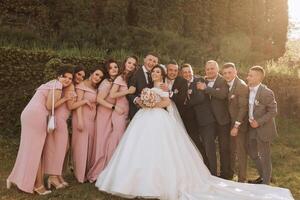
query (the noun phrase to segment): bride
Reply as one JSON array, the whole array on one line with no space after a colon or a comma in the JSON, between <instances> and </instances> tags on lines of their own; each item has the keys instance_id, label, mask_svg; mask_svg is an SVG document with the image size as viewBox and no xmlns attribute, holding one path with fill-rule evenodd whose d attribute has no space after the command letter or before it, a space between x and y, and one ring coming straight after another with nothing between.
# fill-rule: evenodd
<instances>
[{"instance_id":1,"label":"bride","mask_svg":"<svg viewBox=\"0 0 300 200\"><path fill-rule=\"evenodd\" d=\"M105 169L99 176L96 183L96 187L101 191L128 198L140 197L147 198L154 198L166 200L230 200L234 199L243 200L271 199L273 200L294 199L288 189L281 188L264 185L257 185L235 182L221 179L211 175L202 160L202 157L195 147L177 116L176 107L170 105L170 100L168 97L168 93L161 90L160 85L165 76L165 71L158 65L152 69L151 75L155 86L151 89L156 95L157 102L154 108L143 108L139 110L129 125L111 160Z\"/></svg>"}]
</instances>

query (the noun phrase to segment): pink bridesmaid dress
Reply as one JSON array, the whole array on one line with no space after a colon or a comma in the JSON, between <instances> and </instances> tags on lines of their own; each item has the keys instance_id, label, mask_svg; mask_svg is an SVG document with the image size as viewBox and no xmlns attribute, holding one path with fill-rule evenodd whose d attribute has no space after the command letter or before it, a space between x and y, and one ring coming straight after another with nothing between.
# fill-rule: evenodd
<instances>
[{"instance_id":1,"label":"pink bridesmaid dress","mask_svg":"<svg viewBox=\"0 0 300 200\"><path fill-rule=\"evenodd\" d=\"M98 105L97 111L96 122L96 126L94 146L93 165L87 176L90 182L91 182L95 181L100 173L104 168L109 160L108 156L112 153L108 151L108 144L109 138L113 130L112 117L113 110L109 108L107 108L101 105ZM107 79L103 80L99 86L98 91L98 93L100 93L105 92L109 94L110 88L111 90L112 85ZM115 99L110 98L108 94L105 100L111 104L115 104Z\"/></svg>"},{"instance_id":2,"label":"pink bridesmaid dress","mask_svg":"<svg viewBox=\"0 0 300 200\"><path fill-rule=\"evenodd\" d=\"M111 134L110 135L108 145L108 158L110 159L120 140L127 126L128 120L129 107L129 103L125 95L116 99L116 106L121 107L124 111L123 115L116 112L112 112L112 123L113 129ZM115 79L114 84L119 85L119 90L117 91L121 91L128 90L128 87L126 81L120 76L119 76Z\"/></svg>"},{"instance_id":3,"label":"pink bridesmaid dress","mask_svg":"<svg viewBox=\"0 0 300 200\"><path fill-rule=\"evenodd\" d=\"M95 131L95 127L96 107L91 110L89 106L85 104L81 107L82 109L82 116L83 120L84 130L80 132L77 128L78 121L76 111L72 114L72 125L73 129L72 138L72 155L73 159L74 171L75 176L79 182L83 183L87 180L86 175L91 167L92 163L93 146ZM97 91L92 89L88 87L82 82L76 86L76 90L83 90L84 92L83 98L88 100L96 105Z\"/></svg>"},{"instance_id":4,"label":"pink bridesmaid dress","mask_svg":"<svg viewBox=\"0 0 300 200\"><path fill-rule=\"evenodd\" d=\"M36 178L37 173L40 162L43 161L42 154L47 134L47 116L49 112L46 107L47 96L49 91L53 88L55 81L51 81L47 83L40 86L30 101L27 105L22 112L21 117L21 136L19 149L15 164L11 173L8 178L9 181L13 183L21 190L29 193L33 193L34 185ZM62 90L62 84L56 80L55 88Z\"/></svg>"},{"instance_id":5,"label":"pink bridesmaid dress","mask_svg":"<svg viewBox=\"0 0 300 200\"><path fill-rule=\"evenodd\" d=\"M67 150L68 142L68 132L67 119L68 119L70 115L70 111L67 106L66 102L59 107L55 110L56 124L57 126L55 131L51 134L47 135L43 154L44 156L44 172L45 174L54 175L62 175L62 171L65 158ZM76 96L75 92L74 92L69 95L76 97L74 96Z\"/></svg>"}]
</instances>

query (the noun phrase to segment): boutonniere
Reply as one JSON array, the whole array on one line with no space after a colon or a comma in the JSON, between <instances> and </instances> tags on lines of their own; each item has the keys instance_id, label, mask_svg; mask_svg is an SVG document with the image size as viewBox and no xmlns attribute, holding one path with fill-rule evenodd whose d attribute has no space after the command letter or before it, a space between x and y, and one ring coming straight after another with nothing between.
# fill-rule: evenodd
<instances>
[{"instance_id":1,"label":"boutonniere","mask_svg":"<svg viewBox=\"0 0 300 200\"><path fill-rule=\"evenodd\" d=\"M235 97L235 95L233 93L230 97L230 99L236 98Z\"/></svg>"},{"instance_id":2,"label":"boutonniere","mask_svg":"<svg viewBox=\"0 0 300 200\"><path fill-rule=\"evenodd\" d=\"M188 89L188 94L191 95L192 93L192 89Z\"/></svg>"},{"instance_id":3,"label":"boutonniere","mask_svg":"<svg viewBox=\"0 0 300 200\"><path fill-rule=\"evenodd\" d=\"M173 93L176 94L179 92L177 89L174 89Z\"/></svg>"},{"instance_id":4,"label":"boutonniere","mask_svg":"<svg viewBox=\"0 0 300 200\"><path fill-rule=\"evenodd\" d=\"M256 102L254 102L256 106L257 106L261 103L257 100L254 101Z\"/></svg>"}]
</instances>

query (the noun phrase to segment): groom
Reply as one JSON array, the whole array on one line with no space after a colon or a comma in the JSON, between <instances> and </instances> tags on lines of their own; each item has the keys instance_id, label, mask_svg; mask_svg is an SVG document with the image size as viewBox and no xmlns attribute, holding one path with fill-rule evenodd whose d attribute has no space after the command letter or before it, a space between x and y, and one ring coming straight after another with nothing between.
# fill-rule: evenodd
<instances>
[{"instance_id":1,"label":"groom","mask_svg":"<svg viewBox=\"0 0 300 200\"><path fill-rule=\"evenodd\" d=\"M154 66L158 64L158 56L154 53L149 53L145 56L144 61L144 65L136 71L136 73L129 79L128 83L128 87L133 86L136 88L136 93L127 95L127 98L129 102L129 115L130 119L132 119L137 111L138 111L141 103L140 96L142 90L147 87L151 87L152 82L151 77L151 71Z\"/></svg>"}]
</instances>

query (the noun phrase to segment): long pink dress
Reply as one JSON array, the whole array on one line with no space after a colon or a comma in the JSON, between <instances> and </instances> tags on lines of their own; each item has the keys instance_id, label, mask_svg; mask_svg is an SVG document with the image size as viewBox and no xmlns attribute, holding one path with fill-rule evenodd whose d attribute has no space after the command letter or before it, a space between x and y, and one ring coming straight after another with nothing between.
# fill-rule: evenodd
<instances>
[{"instance_id":1,"label":"long pink dress","mask_svg":"<svg viewBox=\"0 0 300 200\"><path fill-rule=\"evenodd\" d=\"M21 117L21 136L19 149L15 164L11 173L8 178L8 180L17 185L18 188L24 192L33 193L34 185L39 165L42 160L42 154L47 134L46 128L47 126L47 116L49 112L46 108L46 104L47 98L49 91L53 88L55 81L51 81L47 83L40 86L30 101L27 105L22 112ZM55 89L62 89L62 84L57 81L55 85Z\"/></svg>"},{"instance_id":2,"label":"long pink dress","mask_svg":"<svg viewBox=\"0 0 300 200\"><path fill-rule=\"evenodd\" d=\"M79 182L83 183L87 180L86 175L91 167L92 163L93 146L95 131L95 127L96 107L91 110L86 104L82 106L82 114L83 120L84 130L80 132L77 128L78 121L76 112L77 111L73 112L72 120L73 126L72 124L73 129L72 138L72 155L73 159L74 171L75 176ZM92 89L88 87L82 82L76 86L76 90L83 90L84 92L83 98L88 100L96 105L97 91Z\"/></svg>"},{"instance_id":3,"label":"long pink dress","mask_svg":"<svg viewBox=\"0 0 300 200\"><path fill-rule=\"evenodd\" d=\"M125 95L116 99L116 106L117 106L121 107L124 111L123 115L116 112L112 112L112 120L113 130L111 134L110 135L108 146L108 157L110 161L110 159L120 140L122 136L125 131L128 121L129 105L129 103ZM128 89L128 87L126 81L120 76L119 76L115 79L114 84L119 85L119 90L117 91L123 91Z\"/></svg>"},{"instance_id":4,"label":"long pink dress","mask_svg":"<svg viewBox=\"0 0 300 200\"><path fill-rule=\"evenodd\" d=\"M91 182L95 181L100 173L104 168L109 160L108 155L111 153L108 153L108 141L113 129L112 120L112 116L113 110L109 108L107 108L101 105L99 105L97 109L95 138L94 145L93 165L87 176L90 182ZM109 93L110 89L111 89L112 85L106 78L99 86L98 91L98 93L103 93L101 92ZM108 94L105 100L110 103L115 104L115 99L110 98Z\"/></svg>"},{"instance_id":5,"label":"long pink dress","mask_svg":"<svg viewBox=\"0 0 300 200\"><path fill-rule=\"evenodd\" d=\"M68 119L70 115L70 111L67 106L67 102L58 107L55 111L56 123L57 126L55 131L51 134L47 134L44 150L43 154L44 160L44 172L45 174L54 175L62 175L62 171L65 158L68 144L68 132L67 119ZM77 95L73 92L73 93L69 94L74 97Z\"/></svg>"}]
</instances>

